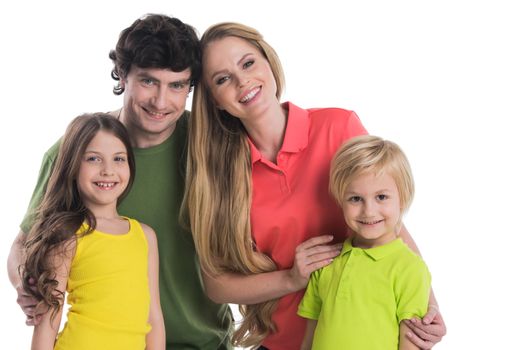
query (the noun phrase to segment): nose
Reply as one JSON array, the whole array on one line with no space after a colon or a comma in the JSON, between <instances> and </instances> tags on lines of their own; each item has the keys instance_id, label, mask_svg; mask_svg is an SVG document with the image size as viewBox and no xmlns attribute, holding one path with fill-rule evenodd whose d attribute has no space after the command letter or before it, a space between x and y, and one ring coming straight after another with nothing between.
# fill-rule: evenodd
<instances>
[{"instance_id":1,"label":"nose","mask_svg":"<svg viewBox=\"0 0 525 350\"><path fill-rule=\"evenodd\" d=\"M167 105L167 97L168 99L167 92L167 88L162 86L159 86L156 92L152 97L151 103L157 110L158 111L165 109Z\"/></svg>"},{"instance_id":2,"label":"nose","mask_svg":"<svg viewBox=\"0 0 525 350\"><path fill-rule=\"evenodd\" d=\"M366 216L372 216L375 214L376 208L374 201L365 201L363 209Z\"/></svg>"},{"instance_id":3,"label":"nose","mask_svg":"<svg viewBox=\"0 0 525 350\"><path fill-rule=\"evenodd\" d=\"M101 175L104 176L108 176L113 175L114 172L112 163L108 161L104 161L102 164L100 171Z\"/></svg>"},{"instance_id":4,"label":"nose","mask_svg":"<svg viewBox=\"0 0 525 350\"><path fill-rule=\"evenodd\" d=\"M238 76L237 81L238 79L238 86L241 88L245 87L245 86L249 85L250 79L248 75L244 73L239 73Z\"/></svg>"}]
</instances>

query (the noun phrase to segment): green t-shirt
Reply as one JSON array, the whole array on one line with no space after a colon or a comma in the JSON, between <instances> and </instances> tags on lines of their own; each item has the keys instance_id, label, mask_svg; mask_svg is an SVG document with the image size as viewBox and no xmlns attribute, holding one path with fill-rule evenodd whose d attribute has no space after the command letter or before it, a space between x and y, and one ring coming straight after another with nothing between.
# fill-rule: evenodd
<instances>
[{"instance_id":1,"label":"green t-shirt","mask_svg":"<svg viewBox=\"0 0 525 350\"><path fill-rule=\"evenodd\" d=\"M147 224L155 230L158 242L159 258L159 280L160 296L166 331L167 350L176 349L231 349L229 336L233 322L231 312L227 304L217 305L204 294L199 267L191 234L179 224L178 216L184 190L184 172L186 161L187 120L190 114L186 112L178 121L174 133L162 144L147 149L134 149L136 164L136 175L132 189L119 206L119 214L130 217ZM41 201L52 169L53 163L58 153L59 141L45 153L38 180L27 212L21 225L22 232L28 232L33 221L32 212Z\"/></svg>"},{"instance_id":2,"label":"green t-shirt","mask_svg":"<svg viewBox=\"0 0 525 350\"><path fill-rule=\"evenodd\" d=\"M312 273L307 289L298 310L299 315L306 318L318 320L311 349L338 349L397 350L399 338L399 321L416 316L423 317L427 310L430 288L430 274L423 260L408 248L400 238L387 244L369 249L353 248L349 240L345 241L341 254L329 265Z\"/></svg>"}]
</instances>

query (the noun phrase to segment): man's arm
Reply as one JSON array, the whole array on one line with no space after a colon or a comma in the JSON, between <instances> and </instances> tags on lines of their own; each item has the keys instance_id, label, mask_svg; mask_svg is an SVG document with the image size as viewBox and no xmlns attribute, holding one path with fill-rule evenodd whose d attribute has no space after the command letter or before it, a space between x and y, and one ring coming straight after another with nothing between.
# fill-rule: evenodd
<instances>
[{"instance_id":1,"label":"man's arm","mask_svg":"<svg viewBox=\"0 0 525 350\"><path fill-rule=\"evenodd\" d=\"M26 235L21 229L12 244L7 263L7 267L9 279L12 285L16 289L17 295L17 301L26 316L26 325L33 326L39 324L45 311L41 309L36 309L37 300L25 292L22 286L21 276L19 272L19 269L23 262L23 245Z\"/></svg>"}]
</instances>

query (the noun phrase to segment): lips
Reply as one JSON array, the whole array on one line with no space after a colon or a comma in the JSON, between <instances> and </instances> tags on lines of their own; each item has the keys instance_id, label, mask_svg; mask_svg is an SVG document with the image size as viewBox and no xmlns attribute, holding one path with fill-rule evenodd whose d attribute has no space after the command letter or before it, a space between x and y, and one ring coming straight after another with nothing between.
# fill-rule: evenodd
<instances>
[{"instance_id":1,"label":"lips","mask_svg":"<svg viewBox=\"0 0 525 350\"><path fill-rule=\"evenodd\" d=\"M159 119L159 120L164 118L171 113L167 112L158 112L152 111L143 107L142 108L151 118L155 119Z\"/></svg>"},{"instance_id":2,"label":"lips","mask_svg":"<svg viewBox=\"0 0 525 350\"><path fill-rule=\"evenodd\" d=\"M249 102L261 91L261 87L259 86L248 91L239 101L239 102L244 104Z\"/></svg>"},{"instance_id":3,"label":"lips","mask_svg":"<svg viewBox=\"0 0 525 350\"><path fill-rule=\"evenodd\" d=\"M368 220L366 221L357 221L361 224L366 225L374 225L383 221L384 220Z\"/></svg>"}]
</instances>

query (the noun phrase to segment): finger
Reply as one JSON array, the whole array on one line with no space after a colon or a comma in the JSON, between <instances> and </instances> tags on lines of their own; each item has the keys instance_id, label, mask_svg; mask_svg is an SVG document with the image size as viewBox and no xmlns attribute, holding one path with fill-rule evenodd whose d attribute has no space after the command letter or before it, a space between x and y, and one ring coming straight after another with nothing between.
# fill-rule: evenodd
<instances>
[{"instance_id":1,"label":"finger","mask_svg":"<svg viewBox=\"0 0 525 350\"><path fill-rule=\"evenodd\" d=\"M425 325L421 323L421 320L417 319L412 319L405 323L416 337L420 339L422 342L426 341L431 342L435 344L441 340L441 336L437 335L436 333L439 327L434 325Z\"/></svg>"},{"instance_id":2,"label":"finger","mask_svg":"<svg viewBox=\"0 0 525 350\"><path fill-rule=\"evenodd\" d=\"M412 343L418 347L420 349L429 350L427 349L432 349L432 348L434 345L435 344L429 341L425 341L421 339L411 332L407 332L406 335Z\"/></svg>"},{"instance_id":3,"label":"finger","mask_svg":"<svg viewBox=\"0 0 525 350\"><path fill-rule=\"evenodd\" d=\"M22 308L24 307L31 306L35 306L36 304L36 299L30 296L26 295L21 295L17 298L17 302Z\"/></svg>"},{"instance_id":4,"label":"finger","mask_svg":"<svg viewBox=\"0 0 525 350\"><path fill-rule=\"evenodd\" d=\"M307 249L318 245L325 244L332 241L334 236L330 235L321 235L323 236L318 236L311 238L297 246L297 249Z\"/></svg>"},{"instance_id":5,"label":"finger","mask_svg":"<svg viewBox=\"0 0 525 350\"><path fill-rule=\"evenodd\" d=\"M429 307L427 312L425 316L423 318L423 324L424 324L428 325L431 324L438 314L439 312L437 308L435 307Z\"/></svg>"},{"instance_id":6,"label":"finger","mask_svg":"<svg viewBox=\"0 0 525 350\"><path fill-rule=\"evenodd\" d=\"M330 264L333 260L334 259L326 259L324 260L318 261L314 263L310 264L306 267L306 269L305 273L308 275L317 270Z\"/></svg>"},{"instance_id":7,"label":"finger","mask_svg":"<svg viewBox=\"0 0 525 350\"><path fill-rule=\"evenodd\" d=\"M328 253L329 254L334 254L334 252L337 256L340 252L342 248L342 244L336 244L332 245L320 245L306 249L297 254L301 254L308 258L315 257L316 255Z\"/></svg>"},{"instance_id":8,"label":"finger","mask_svg":"<svg viewBox=\"0 0 525 350\"><path fill-rule=\"evenodd\" d=\"M324 262L328 261L329 264L335 257L336 257L340 254L340 250L331 250L329 251L315 254L311 255L304 259L304 264L307 266L316 264L320 262Z\"/></svg>"}]
</instances>

